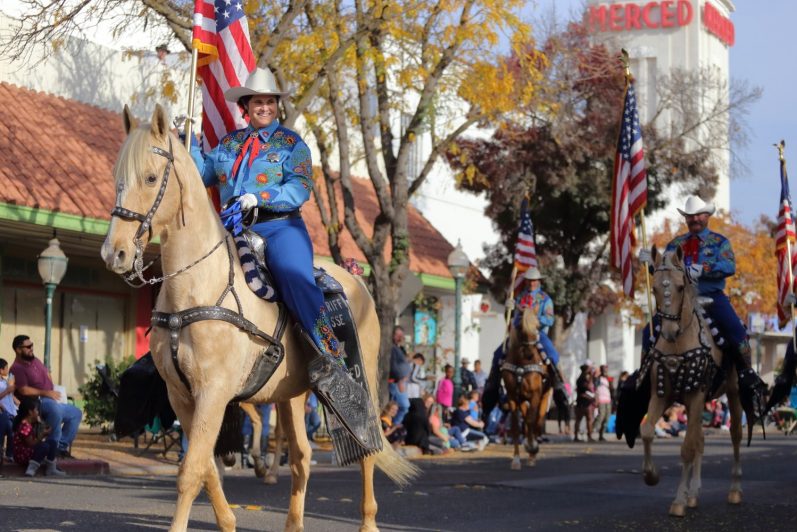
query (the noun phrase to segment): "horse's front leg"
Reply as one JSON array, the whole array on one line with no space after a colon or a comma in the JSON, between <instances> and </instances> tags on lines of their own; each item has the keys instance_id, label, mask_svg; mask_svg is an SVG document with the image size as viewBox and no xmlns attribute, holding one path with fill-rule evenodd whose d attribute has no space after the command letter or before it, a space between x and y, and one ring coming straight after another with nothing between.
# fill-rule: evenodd
<instances>
[{"instance_id":1,"label":"horse's front leg","mask_svg":"<svg viewBox=\"0 0 797 532\"><path fill-rule=\"evenodd\" d=\"M698 439L695 452L695 456L693 461L692 474L687 487L687 508L695 508L698 506L698 498L702 484L702 460L704 453L704 436L702 428L702 424L698 423ZM706 398L703 393L698 393L698 399L687 399L687 420L692 419L701 420ZM687 431L685 441L689 438L689 424L687 424Z\"/></svg>"},{"instance_id":2,"label":"horse's front leg","mask_svg":"<svg viewBox=\"0 0 797 532\"><path fill-rule=\"evenodd\" d=\"M272 462L269 466L264 479L264 483L273 485L278 483L279 467L281 459L283 446L283 424L280 420L279 411L283 408L287 408L287 402L275 404L277 411L277 421L274 432L274 438L275 448Z\"/></svg>"},{"instance_id":3,"label":"horse's front leg","mask_svg":"<svg viewBox=\"0 0 797 532\"><path fill-rule=\"evenodd\" d=\"M547 410L552 390L548 390L542 397L539 405L536 410L536 415L534 419L530 420L533 427L530 437L533 439L533 443L529 452L529 460L528 465L533 467L536 463L536 458L539 451L539 445L538 440L543 434L546 420Z\"/></svg>"},{"instance_id":4,"label":"horse's front leg","mask_svg":"<svg viewBox=\"0 0 797 532\"><path fill-rule=\"evenodd\" d=\"M640 431L641 438L644 444L643 475L646 485L653 486L659 483L659 475L652 459L652 442L655 436L655 425L663 413L666 404L663 398L657 396L654 388L652 392L646 417L641 426Z\"/></svg>"},{"instance_id":5,"label":"horse's front leg","mask_svg":"<svg viewBox=\"0 0 797 532\"><path fill-rule=\"evenodd\" d=\"M511 429L514 446L514 452L510 470L521 470L521 464L519 452L519 444L520 436L518 406L517 401L510 399L508 403L511 417Z\"/></svg>"},{"instance_id":6,"label":"horse's front leg","mask_svg":"<svg viewBox=\"0 0 797 532\"><path fill-rule=\"evenodd\" d=\"M197 400L190 419L188 436L189 446L178 471L177 488L178 497L175 512L170 529L173 532L187 531L190 509L203 484L207 491L215 514L218 527L223 531L233 531L236 527L236 519L223 493L220 478L213 459L213 449L220 430L225 409L229 398L206 388ZM178 404L174 404L179 416L181 408ZM182 409L182 416L188 415L188 409Z\"/></svg>"},{"instance_id":7,"label":"horse's front leg","mask_svg":"<svg viewBox=\"0 0 797 532\"><path fill-rule=\"evenodd\" d=\"M692 501L693 507L697 505L697 496L700 486L699 474L701 469L697 465L701 458L703 450L703 435L701 423L694 422L688 423L685 437L681 447L682 472L680 481L676 491L676 496L670 507L669 514L676 517L684 517L686 513L686 508L692 493ZM701 419L701 414L705 401L705 394L701 392L691 392L685 396L685 402L688 409L688 419L697 421Z\"/></svg>"},{"instance_id":8,"label":"horse's front leg","mask_svg":"<svg viewBox=\"0 0 797 532\"><path fill-rule=\"evenodd\" d=\"M736 505L742 503L742 491L741 482L742 472L740 454L740 450L743 434L741 421L742 419L742 408L740 400L736 373L735 369L729 373L726 383L728 387L727 392L728 403L731 423L730 432L733 448L733 462L731 476L731 484L728 496L728 503Z\"/></svg>"},{"instance_id":9,"label":"horse's front leg","mask_svg":"<svg viewBox=\"0 0 797 532\"><path fill-rule=\"evenodd\" d=\"M307 436L304 421L304 411L305 397L303 393L287 402L280 403L279 414L279 421L289 442L289 459L292 478L291 495L285 529L286 531L299 532L304 530L303 519L306 491L310 468L311 450ZM276 456L274 460L280 460Z\"/></svg>"}]
</instances>

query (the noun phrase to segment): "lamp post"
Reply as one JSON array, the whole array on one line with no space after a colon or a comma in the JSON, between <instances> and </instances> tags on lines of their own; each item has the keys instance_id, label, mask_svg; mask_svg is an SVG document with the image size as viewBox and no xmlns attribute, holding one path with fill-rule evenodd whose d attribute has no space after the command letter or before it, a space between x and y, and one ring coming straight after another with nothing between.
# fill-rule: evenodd
<instances>
[{"instance_id":1,"label":"lamp post","mask_svg":"<svg viewBox=\"0 0 797 532\"><path fill-rule=\"evenodd\" d=\"M461 350L461 344L460 340L461 332L461 314L462 284L470 263L468 258L461 246L461 241L458 240L457 246L449 255L447 259L447 265L455 281L455 328L454 351L455 355L454 364L455 367L453 385L454 383L454 401L457 400L461 392L461 385L462 385L460 364Z\"/></svg>"},{"instance_id":2,"label":"lamp post","mask_svg":"<svg viewBox=\"0 0 797 532\"><path fill-rule=\"evenodd\" d=\"M43 363L48 370L50 370L51 334L52 322L52 303L55 290L57 286L63 278L66 272L68 259L60 248L60 244L57 238L54 238L49 241L49 246L39 255L37 264L39 273L45 287L46 300L45 305L45 339Z\"/></svg>"}]
</instances>

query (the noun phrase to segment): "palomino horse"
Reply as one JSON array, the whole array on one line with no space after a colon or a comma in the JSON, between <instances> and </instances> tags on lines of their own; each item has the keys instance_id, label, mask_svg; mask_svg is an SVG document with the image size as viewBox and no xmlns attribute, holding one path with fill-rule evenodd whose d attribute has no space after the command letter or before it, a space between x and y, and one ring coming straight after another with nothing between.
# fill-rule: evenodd
<instances>
[{"instance_id":1,"label":"palomino horse","mask_svg":"<svg viewBox=\"0 0 797 532\"><path fill-rule=\"evenodd\" d=\"M547 408L552 392L551 377L540 350L537 345L539 340L539 322L536 311L530 307L523 311L521 328L513 328L506 357L501 367L502 378L505 386L512 420L512 436L514 440L514 453L511 465L511 470L521 470L521 464L519 450L520 431L519 426L518 409L522 415L524 424L525 448L529 454L528 465L534 466L539 448L538 437L542 436Z\"/></svg>"},{"instance_id":2,"label":"palomino horse","mask_svg":"<svg viewBox=\"0 0 797 532\"><path fill-rule=\"evenodd\" d=\"M675 500L671 504L669 512L671 516L684 517L687 507L696 508L701 482L701 463L704 450L704 437L702 427L702 414L715 371L720 367L722 354L714 342L708 324L698 303L696 288L687 277L681 247L662 256L654 246L652 252L655 268L653 279L653 289L656 297L657 313L661 319L661 329L656 342L642 365L640 379L648 374L651 380L651 394L646 417L643 421L640 431L644 446L643 475L647 485L656 485L660 477L651 457L651 447L655 432L655 425L667 407L677 400L685 405L688 419L686 435L681 447L682 473ZM723 385L716 395L727 394L731 417L730 433L733 446L733 462L728 503L741 504L741 480L740 447L742 436L741 420L742 414L736 370L731 366L725 376Z\"/></svg>"},{"instance_id":3,"label":"palomino horse","mask_svg":"<svg viewBox=\"0 0 797 532\"><path fill-rule=\"evenodd\" d=\"M115 210L101 254L108 268L117 273L141 272L141 251L152 237L160 237L163 281L155 311L169 313L200 307L223 306L228 314L242 315L260 331L275 331L280 312L277 305L265 302L248 289L233 243L212 206L193 161L181 142L169 131L166 113L157 105L150 124L139 126L125 106L124 123L127 134L114 169L117 194ZM207 491L220 530L233 531L237 521L225 497L213 458L213 449L227 404L241 391L252 368L269 345L260 334L242 331L240 326L218 319L210 319L176 328L153 327L150 344L154 362L167 385L170 402L189 438L189 448L178 472L176 508L170 531L186 531L191 507L202 486ZM266 384L247 401L252 403L277 402L279 419L289 443L292 486L285 530L303 530L303 516L311 453L304 425L305 392L309 389L307 365L312 349L289 326L283 339L285 357ZM333 263L322 264L344 287L360 336L364 368L374 403L376 399L379 325L374 303L364 284ZM418 470L398 455L384 439L381 451L361 460L362 479L361 531L375 531L377 506L373 486L374 465L380 468L394 481L406 484ZM175 356L174 343L180 348Z\"/></svg>"}]
</instances>

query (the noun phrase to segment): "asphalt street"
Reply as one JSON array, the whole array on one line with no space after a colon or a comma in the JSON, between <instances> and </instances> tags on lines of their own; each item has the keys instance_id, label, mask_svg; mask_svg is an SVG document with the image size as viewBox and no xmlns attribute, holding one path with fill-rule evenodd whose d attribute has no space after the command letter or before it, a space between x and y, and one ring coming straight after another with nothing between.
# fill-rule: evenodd
<instances>
[{"instance_id":1,"label":"asphalt street","mask_svg":"<svg viewBox=\"0 0 797 532\"><path fill-rule=\"evenodd\" d=\"M797 514L797 439L771 433L765 442L758 435L751 448L743 448L743 505L733 507L725 502L730 479L731 451L728 433L715 432L707 437L703 473L703 487L698 507L681 520L667 515L680 472L679 453L680 439L656 440L653 450L663 478L657 487L644 486L640 472L642 456L641 442L633 449L618 441L591 444L556 441L544 444L537 466L517 472L509 470L509 447L491 445L485 453L459 454L450 458L416 460L424 473L410 488L398 489L380 473L377 477L378 519L381 530L505 531L526 530L697 530L794 531ZM167 530L175 500L175 477L105 477L48 479L0 478L0 531L64 530L119 531ZM314 465L308 493L305 524L308 531L355 531L359 522L359 470ZM279 485L265 485L250 472L238 469L227 472L224 487L238 520L238 530L282 530L289 494L288 470L282 467ZM205 495L199 496L191 515L190 530L215 530L215 520Z\"/></svg>"}]
</instances>

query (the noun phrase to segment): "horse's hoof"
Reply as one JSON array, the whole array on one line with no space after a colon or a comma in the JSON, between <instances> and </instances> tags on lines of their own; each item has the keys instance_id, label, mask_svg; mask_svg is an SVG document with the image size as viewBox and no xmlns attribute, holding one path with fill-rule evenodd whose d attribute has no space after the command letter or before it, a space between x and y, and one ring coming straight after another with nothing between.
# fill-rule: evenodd
<instances>
[{"instance_id":1,"label":"horse's hoof","mask_svg":"<svg viewBox=\"0 0 797 532\"><path fill-rule=\"evenodd\" d=\"M512 461L511 466L511 470L516 471L520 471L521 469L521 463L519 457L515 457Z\"/></svg>"},{"instance_id":2,"label":"horse's hoof","mask_svg":"<svg viewBox=\"0 0 797 532\"><path fill-rule=\"evenodd\" d=\"M675 517L684 517L686 513L686 507L684 504L676 503L672 503L669 511L669 515Z\"/></svg>"},{"instance_id":3,"label":"horse's hoof","mask_svg":"<svg viewBox=\"0 0 797 532\"><path fill-rule=\"evenodd\" d=\"M687 507L693 509L698 507L698 501L697 497L692 496L694 497L688 497L687 500Z\"/></svg>"},{"instance_id":4,"label":"horse's hoof","mask_svg":"<svg viewBox=\"0 0 797 532\"><path fill-rule=\"evenodd\" d=\"M227 453L229 454L225 454L222 458L222 462L225 466L230 467L234 466L236 462L236 458L234 453Z\"/></svg>"},{"instance_id":5,"label":"horse's hoof","mask_svg":"<svg viewBox=\"0 0 797 532\"><path fill-rule=\"evenodd\" d=\"M264 479L264 483L267 484L272 485L276 485L278 482L278 477L274 475L266 475Z\"/></svg>"},{"instance_id":6,"label":"horse's hoof","mask_svg":"<svg viewBox=\"0 0 797 532\"><path fill-rule=\"evenodd\" d=\"M536 466L536 460L533 458L529 458L527 464L529 467L533 467Z\"/></svg>"},{"instance_id":7,"label":"horse's hoof","mask_svg":"<svg viewBox=\"0 0 797 532\"><path fill-rule=\"evenodd\" d=\"M741 504L742 500L742 492L737 490L734 490L729 492L728 497L728 503L731 504L736 505Z\"/></svg>"},{"instance_id":8,"label":"horse's hoof","mask_svg":"<svg viewBox=\"0 0 797 532\"><path fill-rule=\"evenodd\" d=\"M656 486L659 482L659 476L658 471L654 469L654 470L645 471L643 476L645 484L649 486Z\"/></svg>"},{"instance_id":9,"label":"horse's hoof","mask_svg":"<svg viewBox=\"0 0 797 532\"><path fill-rule=\"evenodd\" d=\"M263 460L256 460L254 467L255 474L257 478L263 478L266 476L268 469L262 461Z\"/></svg>"}]
</instances>

